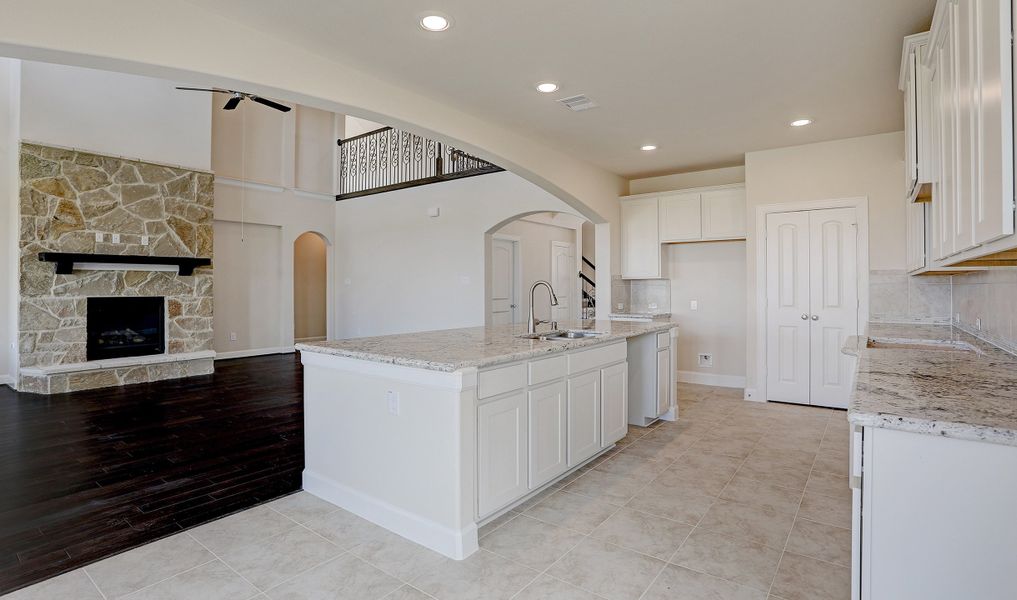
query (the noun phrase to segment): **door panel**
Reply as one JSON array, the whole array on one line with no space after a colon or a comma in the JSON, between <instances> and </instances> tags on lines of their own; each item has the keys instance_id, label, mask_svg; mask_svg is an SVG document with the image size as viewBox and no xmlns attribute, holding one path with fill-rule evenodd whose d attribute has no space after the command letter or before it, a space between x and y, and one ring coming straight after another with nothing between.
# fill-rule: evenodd
<instances>
[{"instance_id":1,"label":"door panel","mask_svg":"<svg viewBox=\"0 0 1017 600\"><path fill-rule=\"evenodd\" d=\"M526 396L522 391L503 398L481 404L477 410L478 426L478 513L482 517L524 495L528 489L527 472L527 407Z\"/></svg>"},{"instance_id":2,"label":"door panel","mask_svg":"<svg viewBox=\"0 0 1017 600\"><path fill-rule=\"evenodd\" d=\"M491 276L491 322L495 325L507 324L516 322L515 315L515 247L516 243L514 241L496 238L492 240L490 272Z\"/></svg>"},{"instance_id":3,"label":"door panel","mask_svg":"<svg viewBox=\"0 0 1017 600\"><path fill-rule=\"evenodd\" d=\"M810 353L810 404L846 408L850 387L850 370L852 366L852 358L840 352L847 337L857 334L857 265L855 208L810 211Z\"/></svg>"},{"instance_id":4,"label":"door panel","mask_svg":"<svg viewBox=\"0 0 1017 600\"><path fill-rule=\"evenodd\" d=\"M696 240L701 239L702 235L701 218L701 195L697 193L686 193L682 194L668 194L660 197L660 242L672 242Z\"/></svg>"},{"instance_id":5,"label":"door panel","mask_svg":"<svg viewBox=\"0 0 1017 600\"><path fill-rule=\"evenodd\" d=\"M766 255L767 281L767 400L771 400L807 404L809 400L809 255L809 217L807 212L767 214Z\"/></svg>"},{"instance_id":6,"label":"door panel","mask_svg":"<svg viewBox=\"0 0 1017 600\"><path fill-rule=\"evenodd\" d=\"M566 461L566 423L567 413L565 384L563 379L528 392L529 445L529 490L535 490L567 470Z\"/></svg>"},{"instance_id":7,"label":"door panel","mask_svg":"<svg viewBox=\"0 0 1017 600\"><path fill-rule=\"evenodd\" d=\"M601 370L601 414L602 426L601 447L608 447L627 435L628 420L628 407L627 403L628 383L628 363L620 363Z\"/></svg>"},{"instance_id":8,"label":"door panel","mask_svg":"<svg viewBox=\"0 0 1017 600\"><path fill-rule=\"evenodd\" d=\"M574 288L578 279L575 258L574 244L556 241L551 243L551 282L556 296L559 302L558 306L552 307L552 316L554 320L561 321L571 320L579 316L572 313L572 298L574 294Z\"/></svg>"},{"instance_id":9,"label":"door panel","mask_svg":"<svg viewBox=\"0 0 1017 600\"><path fill-rule=\"evenodd\" d=\"M600 370L594 371L568 379L568 467L576 466L599 451L601 447L599 409L601 393L600 386Z\"/></svg>"}]
</instances>

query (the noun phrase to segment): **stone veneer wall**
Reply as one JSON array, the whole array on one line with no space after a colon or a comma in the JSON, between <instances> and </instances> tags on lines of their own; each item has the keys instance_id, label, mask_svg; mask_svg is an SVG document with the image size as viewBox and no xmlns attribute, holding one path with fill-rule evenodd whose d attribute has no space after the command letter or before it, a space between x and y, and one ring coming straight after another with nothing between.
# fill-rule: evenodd
<instances>
[{"instance_id":1,"label":"stone veneer wall","mask_svg":"<svg viewBox=\"0 0 1017 600\"><path fill-rule=\"evenodd\" d=\"M22 143L20 155L20 290L19 323L20 367L36 375L21 373L18 389L31 392L54 393L212 373L212 357L179 361L55 373L39 376L40 368L86 363L86 298L90 296L165 296L168 316L166 339L168 355L212 351L212 267L198 268L191 277L179 277L175 271L77 271L68 275L56 275L54 264L37 260L42 251L137 255L213 257L213 174L67 149ZM120 233L120 244L108 243L110 233ZM105 233L106 242L96 243L96 233ZM149 235L149 245L141 245L141 235Z\"/></svg>"}]
</instances>

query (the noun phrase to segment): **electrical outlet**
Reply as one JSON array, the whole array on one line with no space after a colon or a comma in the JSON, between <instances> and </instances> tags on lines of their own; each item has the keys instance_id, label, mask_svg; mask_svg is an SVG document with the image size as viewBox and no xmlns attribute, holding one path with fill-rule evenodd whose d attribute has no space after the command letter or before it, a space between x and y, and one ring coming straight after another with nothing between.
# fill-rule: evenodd
<instances>
[{"instance_id":1,"label":"electrical outlet","mask_svg":"<svg viewBox=\"0 0 1017 600\"><path fill-rule=\"evenodd\" d=\"M234 342L236 342L238 338L236 332L230 332L229 335L229 341Z\"/></svg>"},{"instance_id":2,"label":"electrical outlet","mask_svg":"<svg viewBox=\"0 0 1017 600\"><path fill-rule=\"evenodd\" d=\"M712 353L699 353L698 356L698 366L703 367L713 367L713 357Z\"/></svg>"},{"instance_id":3,"label":"electrical outlet","mask_svg":"<svg viewBox=\"0 0 1017 600\"><path fill-rule=\"evenodd\" d=\"M120 234L118 233L112 233L111 236L112 243L117 244L121 243L120 242Z\"/></svg>"},{"instance_id":4,"label":"electrical outlet","mask_svg":"<svg viewBox=\"0 0 1017 600\"><path fill-rule=\"evenodd\" d=\"M617 303L616 306L616 310L623 310L624 308L624 304L622 303Z\"/></svg>"},{"instance_id":5,"label":"electrical outlet","mask_svg":"<svg viewBox=\"0 0 1017 600\"><path fill-rule=\"evenodd\" d=\"M656 310L658 307L659 306L655 303L650 303L649 302L648 307L650 310Z\"/></svg>"},{"instance_id":6,"label":"electrical outlet","mask_svg":"<svg viewBox=\"0 0 1017 600\"><path fill-rule=\"evenodd\" d=\"M955 313L955 316L954 321L958 323L961 321L961 314L959 313Z\"/></svg>"},{"instance_id":7,"label":"electrical outlet","mask_svg":"<svg viewBox=\"0 0 1017 600\"><path fill-rule=\"evenodd\" d=\"M149 236L143 234L140 238L140 244L144 246L150 245L149 244Z\"/></svg>"},{"instance_id":8,"label":"electrical outlet","mask_svg":"<svg viewBox=\"0 0 1017 600\"><path fill-rule=\"evenodd\" d=\"M104 234L100 232L96 232L98 233L95 233L95 241L98 243L102 243L104 239Z\"/></svg>"},{"instance_id":9,"label":"electrical outlet","mask_svg":"<svg viewBox=\"0 0 1017 600\"><path fill-rule=\"evenodd\" d=\"M981 331L982 327L981 326L981 319L976 317L975 322L975 326L976 330Z\"/></svg>"},{"instance_id":10,"label":"electrical outlet","mask_svg":"<svg viewBox=\"0 0 1017 600\"><path fill-rule=\"evenodd\" d=\"M690 310L694 310L692 311L698 310L698 301L696 300L691 300L690 303Z\"/></svg>"},{"instance_id":11,"label":"electrical outlet","mask_svg":"<svg viewBox=\"0 0 1017 600\"><path fill-rule=\"evenodd\" d=\"M394 391L388 390L386 393L386 397L388 408L389 413L393 414L398 416L400 412L400 402L399 393Z\"/></svg>"}]
</instances>

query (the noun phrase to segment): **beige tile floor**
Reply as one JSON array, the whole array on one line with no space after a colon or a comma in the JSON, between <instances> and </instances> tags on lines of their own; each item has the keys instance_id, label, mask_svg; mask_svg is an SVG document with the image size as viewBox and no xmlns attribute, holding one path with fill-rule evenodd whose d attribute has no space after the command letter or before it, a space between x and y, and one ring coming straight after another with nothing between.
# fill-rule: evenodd
<instances>
[{"instance_id":1,"label":"beige tile floor","mask_svg":"<svg viewBox=\"0 0 1017 600\"><path fill-rule=\"evenodd\" d=\"M680 421L646 429L634 428L612 453L481 529L480 550L465 561L452 561L305 493L298 493L136 549L16 592L8 599L286 599L323 598L370 600L465 599L819 600L849 598L850 532L850 494L847 481L848 431L845 413L807 407L744 402L738 390L681 384Z\"/></svg>"}]
</instances>

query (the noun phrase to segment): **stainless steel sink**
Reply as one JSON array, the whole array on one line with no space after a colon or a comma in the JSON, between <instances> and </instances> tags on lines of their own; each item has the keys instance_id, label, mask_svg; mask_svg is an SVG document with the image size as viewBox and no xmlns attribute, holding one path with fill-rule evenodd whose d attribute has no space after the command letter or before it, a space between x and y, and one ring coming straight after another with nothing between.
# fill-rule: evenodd
<instances>
[{"instance_id":1,"label":"stainless steel sink","mask_svg":"<svg viewBox=\"0 0 1017 600\"><path fill-rule=\"evenodd\" d=\"M974 346L964 341L893 338L869 338L865 347L877 349L899 349L944 351L961 352L982 353Z\"/></svg>"},{"instance_id":2,"label":"stainless steel sink","mask_svg":"<svg viewBox=\"0 0 1017 600\"><path fill-rule=\"evenodd\" d=\"M535 339L545 341L564 341L578 339L593 338L605 335L604 332L585 330L556 330L551 331L520 335L519 338L530 339Z\"/></svg>"}]
</instances>

